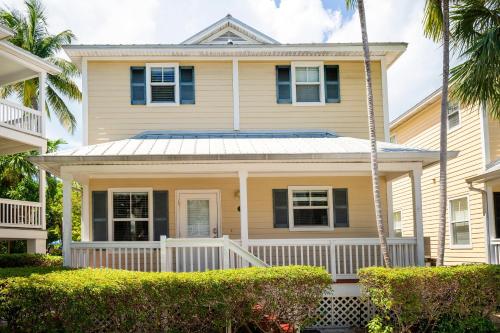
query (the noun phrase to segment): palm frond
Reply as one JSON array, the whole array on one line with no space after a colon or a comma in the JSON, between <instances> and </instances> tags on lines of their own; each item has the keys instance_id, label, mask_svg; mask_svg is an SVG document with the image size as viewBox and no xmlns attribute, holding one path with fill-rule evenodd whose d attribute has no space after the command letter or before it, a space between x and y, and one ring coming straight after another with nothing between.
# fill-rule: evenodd
<instances>
[{"instance_id":1,"label":"palm frond","mask_svg":"<svg viewBox=\"0 0 500 333\"><path fill-rule=\"evenodd\" d=\"M46 90L47 99L49 107L51 110L51 112L54 112L62 126L67 129L72 135L74 131L76 126L76 120L74 116L68 108L62 99L53 88L50 84L48 84Z\"/></svg>"},{"instance_id":2,"label":"palm frond","mask_svg":"<svg viewBox=\"0 0 500 333\"><path fill-rule=\"evenodd\" d=\"M68 143L64 140L62 139L57 139L55 140L48 140L47 143L47 152L50 153L56 152L59 148L59 146L63 144L67 144Z\"/></svg>"},{"instance_id":3,"label":"palm frond","mask_svg":"<svg viewBox=\"0 0 500 333\"><path fill-rule=\"evenodd\" d=\"M77 66L73 63L61 58L57 57L48 57L47 60L59 67L63 70L63 72L66 76L75 77L80 75L80 72Z\"/></svg>"},{"instance_id":4,"label":"palm frond","mask_svg":"<svg viewBox=\"0 0 500 333\"><path fill-rule=\"evenodd\" d=\"M443 20L443 16L441 4L441 0L426 0L424 11L423 25L424 27L424 36L431 39L436 42L442 40Z\"/></svg>"},{"instance_id":5,"label":"palm frond","mask_svg":"<svg viewBox=\"0 0 500 333\"><path fill-rule=\"evenodd\" d=\"M357 0L345 0L346 8L350 10L356 10L357 8Z\"/></svg>"},{"instance_id":6,"label":"palm frond","mask_svg":"<svg viewBox=\"0 0 500 333\"><path fill-rule=\"evenodd\" d=\"M48 81L50 85L57 89L60 94L69 98L69 99L81 102L82 98L82 94L77 84L65 75L63 73L58 75L48 75Z\"/></svg>"}]
</instances>

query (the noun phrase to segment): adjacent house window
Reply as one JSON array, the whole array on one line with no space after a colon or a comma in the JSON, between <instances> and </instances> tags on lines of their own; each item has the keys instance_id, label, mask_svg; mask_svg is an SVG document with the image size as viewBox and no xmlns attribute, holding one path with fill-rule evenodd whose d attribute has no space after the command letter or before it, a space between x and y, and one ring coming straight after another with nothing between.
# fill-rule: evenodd
<instances>
[{"instance_id":1,"label":"adjacent house window","mask_svg":"<svg viewBox=\"0 0 500 333\"><path fill-rule=\"evenodd\" d=\"M147 83L148 81L147 98L148 104L153 105L174 105L179 104L179 69L178 64L147 64Z\"/></svg>"},{"instance_id":2,"label":"adjacent house window","mask_svg":"<svg viewBox=\"0 0 500 333\"><path fill-rule=\"evenodd\" d=\"M394 236L397 237L402 237L402 212L400 211L397 211L393 212L393 224Z\"/></svg>"},{"instance_id":3,"label":"adjacent house window","mask_svg":"<svg viewBox=\"0 0 500 333\"><path fill-rule=\"evenodd\" d=\"M470 245L470 236L469 213L469 209L468 196L460 198L449 200L449 209L451 236L451 242L452 246L466 246Z\"/></svg>"},{"instance_id":4,"label":"adjacent house window","mask_svg":"<svg viewBox=\"0 0 500 333\"><path fill-rule=\"evenodd\" d=\"M391 135L393 136L390 136L390 143L394 143L395 144L397 143L397 139L395 135Z\"/></svg>"},{"instance_id":5,"label":"adjacent house window","mask_svg":"<svg viewBox=\"0 0 500 333\"><path fill-rule=\"evenodd\" d=\"M292 91L293 103L298 104L319 104L325 102L324 95L324 71L322 63L292 63Z\"/></svg>"},{"instance_id":6,"label":"adjacent house window","mask_svg":"<svg viewBox=\"0 0 500 333\"><path fill-rule=\"evenodd\" d=\"M458 127L460 124L460 111L459 104L457 103L449 102L448 107L448 116L447 114L448 122L448 130L451 130Z\"/></svg>"},{"instance_id":7,"label":"adjacent house window","mask_svg":"<svg viewBox=\"0 0 500 333\"><path fill-rule=\"evenodd\" d=\"M332 227L332 204L331 189L328 187L321 186L319 187L289 187L289 212L290 228L293 229L320 228L326 229Z\"/></svg>"},{"instance_id":8,"label":"adjacent house window","mask_svg":"<svg viewBox=\"0 0 500 333\"><path fill-rule=\"evenodd\" d=\"M112 192L112 212L113 234L113 241L148 241L150 232L149 223L149 192L117 192Z\"/></svg>"}]
</instances>

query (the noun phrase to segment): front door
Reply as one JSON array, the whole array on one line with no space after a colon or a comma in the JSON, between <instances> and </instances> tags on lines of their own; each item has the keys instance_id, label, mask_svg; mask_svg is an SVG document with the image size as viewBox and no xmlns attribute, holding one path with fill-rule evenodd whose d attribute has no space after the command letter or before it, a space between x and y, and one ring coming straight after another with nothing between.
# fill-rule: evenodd
<instances>
[{"instance_id":1,"label":"front door","mask_svg":"<svg viewBox=\"0 0 500 333\"><path fill-rule=\"evenodd\" d=\"M190 192L179 192L179 227L178 238L210 238L219 236L218 224L219 216L218 193L214 191L200 192L202 191Z\"/></svg>"}]
</instances>

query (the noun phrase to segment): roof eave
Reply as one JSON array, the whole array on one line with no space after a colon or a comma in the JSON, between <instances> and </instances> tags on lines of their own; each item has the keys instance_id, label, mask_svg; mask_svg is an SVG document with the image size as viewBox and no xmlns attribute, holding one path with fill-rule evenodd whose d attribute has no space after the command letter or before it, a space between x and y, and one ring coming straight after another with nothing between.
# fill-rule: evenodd
<instances>
[{"instance_id":1,"label":"roof eave","mask_svg":"<svg viewBox=\"0 0 500 333\"><path fill-rule=\"evenodd\" d=\"M56 75L62 73L62 69L55 65L9 42L5 40L0 40L0 49L10 54L15 56L31 68L32 70L40 72L45 72Z\"/></svg>"},{"instance_id":2,"label":"roof eave","mask_svg":"<svg viewBox=\"0 0 500 333\"><path fill-rule=\"evenodd\" d=\"M390 123L390 128L391 130L395 128L408 120L417 114L426 107L435 102L441 97L441 88L434 91L411 108L399 116Z\"/></svg>"}]
</instances>

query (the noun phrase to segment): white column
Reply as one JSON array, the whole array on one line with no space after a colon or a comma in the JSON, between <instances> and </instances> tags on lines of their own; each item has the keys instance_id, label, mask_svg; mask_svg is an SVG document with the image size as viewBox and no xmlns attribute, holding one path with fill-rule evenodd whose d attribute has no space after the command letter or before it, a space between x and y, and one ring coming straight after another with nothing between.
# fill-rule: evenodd
<instances>
[{"instance_id":1,"label":"white column","mask_svg":"<svg viewBox=\"0 0 500 333\"><path fill-rule=\"evenodd\" d=\"M46 119L45 100L46 74L47 73L43 72L38 74L39 84L38 109L41 114L40 120L41 119L40 127L41 133L43 138L45 138L46 132ZM46 173L44 169L39 168L39 201L41 205L41 209L40 216L41 220L42 230L46 230ZM46 154L46 143L45 145L39 149L40 154Z\"/></svg>"},{"instance_id":2,"label":"white column","mask_svg":"<svg viewBox=\"0 0 500 333\"><path fill-rule=\"evenodd\" d=\"M386 186L387 206L388 228L389 228L389 237L395 237L394 233L393 216L393 205L392 184L392 180L387 180L386 182Z\"/></svg>"},{"instance_id":3,"label":"white column","mask_svg":"<svg viewBox=\"0 0 500 333\"><path fill-rule=\"evenodd\" d=\"M390 136L389 113L388 95L387 72L387 67L385 58L382 58L381 61L382 86L383 92L383 103L384 125L384 141L389 142L390 140Z\"/></svg>"},{"instance_id":4,"label":"white column","mask_svg":"<svg viewBox=\"0 0 500 333\"><path fill-rule=\"evenodd\" d=\"M237 58L233 58L232 62L233 76L232 82L233 94L233 129L236 130L240 130L240 125L239 102L239 70L238 66L239 66Z\"/></svg>"},{"instance_id":5,"label":"white column","mask_svg":"<svg viewBox=\"0 0 500 333\"><path fill-rule=\"evenodd\" d=\"M27 252L30 253L34 253L45 254L46 252L46 239L28 239L27 242Z\"/></svg>"},{"instance_id":6,"label":"white column","mask_svg":"<svg viewBox=\"0 0 500 333\"><path fill-rule=\"evenodd\" d=\"M45 72L41 72L38 76L39 82L39 88L38 105L38 109L41 113L41 125L40 123L42 137L44 137L45 139L46 131L46 117L45 102L46 96L45 90L46 84L46 74Z\"/></svg>"},{"instance_id":7,"label":"white column","mask_svg":"<svg viewBox=\"0 0 500 333\"><path fill-rule=\"evenodd\" d=\"M63 183L63 224L62 228L63 238L63 250L64 266L69 266L71 263L71 251L70 247L72 240L72 190L72 177L68 175L62 175Z\"/></svg>"},{"instance_id":8,"label":"white column","mask_svg":"<svg viewBox=\"0 0 500 333\"><path fill-rule=\"evenodd\" d=\"M248 204L247 185L248 171L239 171L240 199L240 225L241 229L240 233L242 245L243 248L247 249L248 245Z\"/></svg>"},{"instance_id":9,"label":"white column","mask_svg":"<svg viewBox=\"0 0 500 333\"><path fill-rule=\"evenodd\" d=\"M499 259L494 257L494 253L492 253L491 239L494 239L496 234L495 218L494 211L494 203L492 187L491 185L486 185L486 206L487 210L485 213L485 239L486 245L487 263L491 263L498 262Z\"/></svg>"},{"instance_id":10,"label":"white column","mask_svg":"<svg viewBox=\"0 0 500 333\"><path fill-rule=\"evenodd\" d=\"M90 222L89 213L90 215L89 208L89 187L88 182L82 184L82 196L81 201L82 199L81 208L81 241L89 241L90 239L90 230L89 226Z\"/></svg>"},{"instance_id":11,"label":"white column","mask_svg":"<svg viewBox=\"0 0 500 333\"><path fill-rule=\"evenodd\" d=\"M82 137L83 135L82 141L83 145L88 145L88 65L87 58L83 56L82 61L82 66L81 70L82 76L82 123L83 121L82 130Z\"/></svg>"},{"instance_id":12,"label":"white column","mask_svg":"<svg viewBox=\"0 0 500 333\"><path fill-rule=\"evenodd\" d=\"M416 238L417 247L416 251L417 257L417 265L422 266L425 264L424 249L423 219L422 216L422 198L421 187L422 167L416 168L411 172L413 205L414 223L414 235Z\"/></svg>"}]
</instances>

